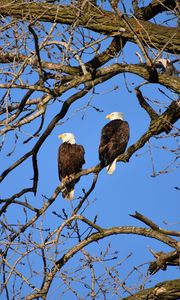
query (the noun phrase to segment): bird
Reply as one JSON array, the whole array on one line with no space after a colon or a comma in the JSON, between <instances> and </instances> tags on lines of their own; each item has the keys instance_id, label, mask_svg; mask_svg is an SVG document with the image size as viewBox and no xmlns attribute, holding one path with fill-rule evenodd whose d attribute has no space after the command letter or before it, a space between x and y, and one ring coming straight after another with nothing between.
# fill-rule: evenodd
<instances>
[{"instance_id":1,"label":"bird","mask_svg":"<svg viewBox=\"0 0 180 300\"><path fill-rule=\"evenodd\" d=\"M178 73L176 69L173 64L173 62L169 59L162 59L164 58L156 60L155 65L156 68L159 69L160 69L160 73L168 75L168 76L177 75Z\"/></svg>"},{"instance_id":2,"label":"bird","mask_svg":"<svg viewBox=\"0 0 180 300\"><path fill-rule=\"evenodd\" d=\"M58 153L58 170L59 178L62 183L65 183L62 193L63 198L67 199L68 200L73 200L74 196L74 189L75 185L79 180L80 178L73 180L68 183L68 180L71 180L72 176L78 173L82 170L82 167L85 162L85 157L84 159L85 152L84 147L81 145L76 144L75 137L73 133L63 133L57 136L61 139L63 143L59 146Z\"/></svg>"},{"instance_id":3,"label":"bird","mask_svg":"<svg viewBox=\"0 0 180 300\"><path fill-rule=\"evenodd\" d=\"M117 158L119 155L124 153L129 139L129 127L128 122L123 120L124 118L123 113L119 112L112 112L105 117L111 121L105 125L102 129L101 133L101 137L99 147L99 159L102 167L106 167L107 171L110 175L115 171L116 167Z\"/></svg>"}]
</instances>

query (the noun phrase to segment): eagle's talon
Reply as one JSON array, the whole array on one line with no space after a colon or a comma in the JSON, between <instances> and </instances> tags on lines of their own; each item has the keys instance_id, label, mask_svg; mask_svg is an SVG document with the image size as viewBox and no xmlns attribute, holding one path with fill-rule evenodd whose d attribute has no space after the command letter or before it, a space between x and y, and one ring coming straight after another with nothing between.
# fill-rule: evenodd
<instances>
[{"instance_id":1,"label":"eagle's talon","mask_svg":"<svg viewBox=\"0 0 180 300\"><path fill-rule=\"evenodd\" d=\"M67 174L63 179L65 182L69 180L69 176Z\"/></svg>"},{"instance_id":2,"label":"eagle's talon","mask_svg":"<svg viewBox=\"0 0 180 300\"><path fill-rule=\"evenodd\" d=\"M74 172L72 175L71 173L68 177L69 181L73 179L76 174Z\"/></svg>"}]
</instances>

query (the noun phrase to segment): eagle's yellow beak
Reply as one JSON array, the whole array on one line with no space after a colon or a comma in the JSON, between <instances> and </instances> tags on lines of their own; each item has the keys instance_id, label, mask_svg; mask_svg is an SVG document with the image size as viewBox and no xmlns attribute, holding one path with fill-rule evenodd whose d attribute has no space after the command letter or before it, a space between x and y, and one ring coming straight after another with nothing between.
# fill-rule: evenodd
<instances>
[{"instance_id":1,"label":"eagle's yellow beak","mask_svg":"<svg viewBox=\"0 0 180 300\"><path fill-rule=\"evenodd\" d=\"M62 139L64 136L64 134L60 134L61 135L57 135L59 136L57 137Z\"/></svg>"},{"instance_id":2,"label":"eagle's yellow beak","mask_svg":"<svg viewBox=\"0 0 180 300\"><path fill-rule=\"evenodd\" d=\"M108 116L107 114L105 118L107 119L110 119L111 115L112 114L108 114Z\"/></svg>"}]
</instances>

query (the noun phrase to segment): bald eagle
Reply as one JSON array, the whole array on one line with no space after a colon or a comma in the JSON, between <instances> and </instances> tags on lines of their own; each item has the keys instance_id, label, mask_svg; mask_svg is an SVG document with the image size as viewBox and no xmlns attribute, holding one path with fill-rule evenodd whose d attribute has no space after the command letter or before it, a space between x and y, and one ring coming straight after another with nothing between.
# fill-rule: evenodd
<instances>
[{"instance_id":1,"label":"bald eagle","mask_svg":"<svg viewBox=\"0 0 180 300\"><path fill-rule=\"evenodd\" d=\"M110 119L110 122L105 125L102 129L101 134L101 138L99 148L99 159L103 168L105 165L108 173L108 174L112 174L115 171L117 158L119 155L124 153L129 139L129 126L127 122L123 120L123 114L119 112L114 112L106 116L106 119Z\"/></svg>"},{"instance_id":2,"label":"bald eagle","mask_svg":"<svg viewBox=\"0 0 180 300\"><path fill-rule=\"evenodd\" d=\"M168 59L162 59L164 58L156 60L155 65L156 68L160 69L160 72L163 74L169 75L167 76L177 75L178 73L175 67L174 66L172 61Z\"/></svg>"},{"instance_id":3,"label":"bald eagle","mask_svg":"<svg viewBox=\"0 0 180 300\"><path fill-rule=\"evenodd\" d=\"M65 182L72 177L70 176L76 174L82 170L82 167L85 162L84 157L85 152L83 146L81 145L76 144L75 137L72 133L64 133L57 136L62 139L63 143L60 146L58 152L58 167L59 179L63 182L61 183L66 183L64 189L62 191L62 195L65 199L70 200L72 200L74 196L74 188L75 184L79 181L80 178L79 178L68 183Z\"/></svg>"}]
</instances>

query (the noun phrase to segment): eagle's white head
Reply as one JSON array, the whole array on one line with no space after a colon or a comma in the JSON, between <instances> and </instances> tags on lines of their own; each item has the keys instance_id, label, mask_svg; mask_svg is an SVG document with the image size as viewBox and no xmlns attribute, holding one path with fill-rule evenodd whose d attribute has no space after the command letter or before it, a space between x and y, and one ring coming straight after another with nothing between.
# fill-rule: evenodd
<instances>
[{"instance_id":1,"label":"eagle's white head","mask_svg":"<svg viewBox=\"0 0 180 300\"><path fill-rule=\"evenodd\" d=\"M172 63L171 62L169 59L165 59L161 58L163 59L158 59L157 62L161 63L165 69L167 67L168 63Z\"/></svg>"},{"instance_id":2,"label":"eagle's white head","mask_svg":"<svg viewBox=\"0 0 180 300\"><path fill-rule=\"evenodd\" d=\"M71 144L75 144L76 143L74 134L70 133L63 133L59 135L58 134L58 138L61 138L64 144L64 142L67 142Z\"/></svg>"},{"instance_id":3,"label":"eagle's white head","mask_svg":"<svg viewBox=\"0 0 180 300\"><path fill-rule=\"evenodd\" d=\"M124 120L124 116L122 112L113 112L111 113L107 115L106 114L106 119L112 120L121 119L119 120Z\"/></svg>"}]
</instances>

